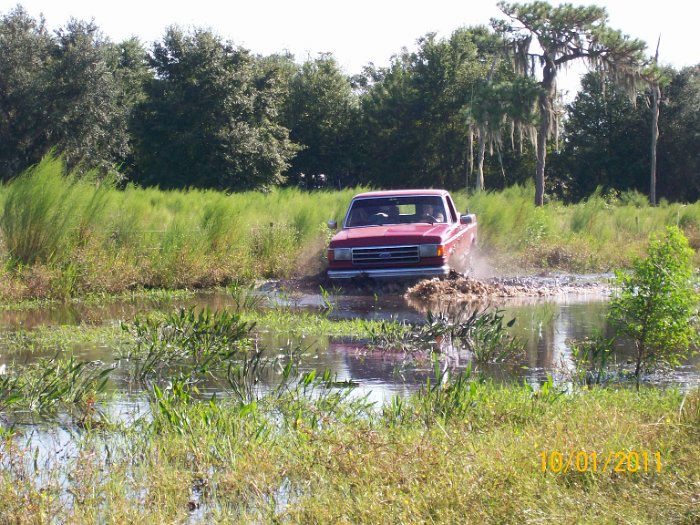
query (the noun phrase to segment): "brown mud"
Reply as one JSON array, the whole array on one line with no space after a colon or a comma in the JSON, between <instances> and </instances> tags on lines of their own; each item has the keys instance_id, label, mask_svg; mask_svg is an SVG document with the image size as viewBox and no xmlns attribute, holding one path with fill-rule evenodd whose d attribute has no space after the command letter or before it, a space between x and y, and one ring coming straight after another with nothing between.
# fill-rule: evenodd
<instances>
[{"instance_id":1,"label":"brown mud","mask_svg":"<svg viewBox=\"0 0 700 525\"><path fill-rule=\"evenodd\" d=\"M377 280L361 278L344 281L331 281L323 272L316 275L295 279L269 282L263 287L269 289L280 289L305 294L318 294L322 288L335 294L354 295L404 295L409 301L430 302L464 302L502 300L521 298L551 298L574 295L585 295L608 296L611 289L610 276L603 275L543 274L521 276L493 277L479 279L454 272L444 278L436 278L420 280Z\"/></svg>"},{"instance_id":2,"label":"brown mud","mask_svg":"<svg viewBox=\"0 0 700 525\"><path fill-rule=\"evenodd\" d=\"M454 273L443 279L436 278L423 280L408 288L405 295L409 298L427 301L448 300L460 302L467 301L503 298L534 297L551 297L567 295L580 295L589 294L602 295L610 293L610 286L603 278L595 279L587 276L567 275L546 275L507 277L495 277L482 280Z\"/></svg>"}]
</instances>

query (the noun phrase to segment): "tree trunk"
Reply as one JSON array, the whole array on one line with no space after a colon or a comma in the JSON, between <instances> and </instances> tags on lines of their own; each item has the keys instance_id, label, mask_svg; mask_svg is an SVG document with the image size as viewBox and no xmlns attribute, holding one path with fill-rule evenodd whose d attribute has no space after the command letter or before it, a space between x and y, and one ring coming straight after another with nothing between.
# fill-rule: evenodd
<instances>
[{"instance_id":1,"label":"tree trunk","mask_svg":"<svg viewBox=\"0 0 700 525\"><path fill-rule=\"evenodd\" d=\"M465 167L465 190L468 194L469 190L469 182L470 176L473 172L473 144L474 140L473 133L473 129L470 128L469 133L469 137L468 141L469 145L469 152L467 165Z\"/></svg>"},{"instance_id":2,"label":"tree trunk","mask_svg":"<svg viewBox=\"0 0 700 525\"><path fill-rule=\"evenodd\" d=\"M637 357L635 371L636 387L639 391L640 383L640 379L642 363L645 351L645 346L644 342L637 343Z\"/></svg>"},{"instance_id":3,"label":"tree trunk","mask_svg":"<svg viewBox=\"0 0 700 525\"><path fill-rule=\"evenodd\" d=\"M554 97L556 93L555 84L556 71L555 66L549 59L543 68L542 92L539 97L540 120L539 133L537 140L537 168L535 180L536 187L535 200L535 206L542 206L544 202L545 172L547 140L550 132L553 115Z\"/></svg>"},{"instance_id":4,"label":"tree trunk","mask_svg":"<svg viewBox=\"0 0 700 525\"><path fill-rule=\"evenodd\" d=\"M549 131L549 116L544 114L541 115L542 120L540 124L537 140L537 164L535 182L536 186L535 201L535 206L542 206L544 202L545 165L546 159L546 138Z\"/></svg>"},{"instance_id":5,"label":"tree trunk","mask_svg":"<svg viewBox=\"0 0 700 525\"><path fill-rule=\"evenodd\" d=\"M476 182L475 187L477 193L484 189L484 173L483 171L485 154L486 136L486 129L489 124L485 123L479 126L479 143L478 148L477 171Z\"/></svg>"},{"instance_id":6,"label":"tree trunk","mask_svg":"<svg viewBox=\"0 0 700 525\"><path fill-rule=\"evenodd\" d=\"M652 109L651 151L650 187L650 202L651 206L656 206L657 202L656 194L657 158L657 146L659 130L658 128L660 89L658 83L654 83L652 87L652 96L653 100Z\"/></svg>"},{"instance_id":7,"label":"tree trunk","mask_svg":"<svg viewBox=\"0 0 700 525\"><path fill-rule=\"evenodd\" d=\"M658 127L659 113L659 103L661 95L659 83L656 79L652 84L651 88L652 92L652 117L651 150L650 186L650 202L651 206L656 206L657 201L656 196L657 144L659 131ZM658 58L660 42L660 36L657 45L654 61L654 65L658 64Z\"/></svg>"},{"instance_id":8,"label":"tree trunk","mask_svg":"<svg viewBox=\"0 0 700 525\"><path fill-rule=\"evenodd\" d=\"M478 153L477 170L478 168L475 187L477 192L484 190L484 178L483 169L485 153L486 137L488 126L488 121L486 121L479 124L479 140ZM498 58L494 56L487 78L487 85L491 84L495 68Z\"/></svg>"}]
</instances>

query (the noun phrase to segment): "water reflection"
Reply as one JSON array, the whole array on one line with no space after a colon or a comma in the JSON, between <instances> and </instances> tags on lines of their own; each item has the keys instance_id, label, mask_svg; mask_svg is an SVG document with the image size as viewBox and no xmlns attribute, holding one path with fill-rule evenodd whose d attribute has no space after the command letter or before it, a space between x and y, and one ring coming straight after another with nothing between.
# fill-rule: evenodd
<instances>
[{"instance_id":1,"label":"water reflection","mask_svg":"<svg viewBox=\"0 0 700 525\"><path fill-rule=\"evenodd\" d=\"M473 304L472 308L502 308L506 319L517 318L512 333L526 345L526 354L518 363L480 366L480 371L498 381L541 381L548 371L571 366L571 341L599 333L611 335L605 323L608 299L600 295L568 296L546 299L530 298L493 304ZM370 394L371 400L380 402L395 393L405 393L418 387L434 372L433 364L428 356L421 355L372 351L360 342L351 342L323 337L298 337L276 332L262 332L257 335L259 347L267 349L270 354L287 354L294 349L302 349L301 370L330 370L339 381L353 380L359 383L358 393ZM234 298L227 293L200 293L187 300L145 301L126 301L97 306L75 305L60 305L38 310L0 312L0 330L10 331L25 330L43 326L116 323L121 319L132 319L139 313L151 310L170 310L183 306L207 306L213 310L235 308ZM408 301L399 295L340 295L329 298L333 304L332 318L395 319L416 323L424 320L426 309L450 309L455 305L430 305ZM317 310L329 300L320 294L290 295L267 292L268 304L283 304L304 310ZM116 349L106 344L79 344L70 349L81 359L114 362ZM14 362L22 363L42 357L55 355L56 348L46 348L23 353L11 348L3 348L0 342L0 367ZM682 384L698 383L700 357L688 362L672 379ZM134 388L123 363L119 363L119 368L114 375L115 388L126 390ZM468 365L469 356L457 354L450 356L449 366L462 368ZM627 350L623 344L621 350L622 356Z\"/></svg>"}]
</instances>

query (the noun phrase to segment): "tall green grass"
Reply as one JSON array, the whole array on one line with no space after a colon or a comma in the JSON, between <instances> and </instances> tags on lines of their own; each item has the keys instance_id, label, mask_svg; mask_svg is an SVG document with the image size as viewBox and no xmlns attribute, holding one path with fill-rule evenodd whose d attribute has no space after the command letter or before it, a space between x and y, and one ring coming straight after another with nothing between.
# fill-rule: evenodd
<instances>
[{"instance_id":1,"label":"tall green grass","mask_svg":"<svg viewBox=\"0 0 700 525\"><path fill-rule=\"evenodd\" d=\"M293 188L261 193L226 194L209 190L163 191L130 185L122 190L65 175L61 160L48 158L1 189L0 256L6 261L4 273L5 286L0 286L0 294L12 297L67 295L104 291L115 292L136 287L197 287L219 285L241 278L282 277L321 270L322 266L322 249L327 236L325 223L329 218L341 219L354 191L305 193ZM64 273L69 270L73 276L66 285Z\"/></svg>"},{"instance_id":2,"label":"tall green grass","mask_svg":"<svg viewBox=\"0 0 700 525\"><path fill-rule=\"evenodd\" d=\"M84 242L92 235L91 231L107 203L109 189L106 184L96 185L89 182L89 177L79 180L71 176L61 176L63 169L61 161L54 158L48 158L13 181L6 189L0 219L6 248L10 257L20 263L29 264L37 262L65 261L79 243Z\"/></svg>"},{"instance_id":3,"label":"tall green grass","mask_svg":"<svg viewBox=\"0 0 700 525\"><path fill-rule=\"evenodd\" d=\"M657 207L648 207L644 196L634 192L611 197L596 193L580 203L567 205L554 201L541 208L536 207L533 202L534 188L528 185L511 187L499 192L485 192L468 196L460 192L453 195L461 212L468 209L477 214L479 225L479 242L487 252L498 255L508 254L507 261L515 266L543 269L551 268L578 271L605 271L616 267L627 266L634 256L642 254L651 235L663 231L668 225L678 225L684 230L696 252L700 246L700 203L682 204L663 202Z\"/></svg>"},{"instance_id":4,"label":"tall green grass","mask_svg":"<svg viewBox=\"0 0 700 525\"><path fill-rule=\"evenodd\" d=\"M289 277L323 270L323 249L330 233L325 226L327 219L341 220L353 195L362 189L308 192L293 188L231 194L208 190L164 191L130 185L120 190L105 183L98 185L89 178L66 177L61 160L49 158L0 188L0 256L5 263L0 271L0 295L8 299L69 296L93 292L117 292L138 287L155 288L208 287L242 279ZM628 264L632 256L643 253L650 234L674 223L682 227L696 250L700 245L700 204L679 205L665 203L655 208L647 207L639 194L626 194L613 198L596 194L580 204L566 206L555 201L541 208L534 207L532 186L515 186L499 192L483 192L477 195L453 194L461 212L468 208L478 215L480 247L500 265L520 268L598 271Z\"/></svg>"}]
</instances>

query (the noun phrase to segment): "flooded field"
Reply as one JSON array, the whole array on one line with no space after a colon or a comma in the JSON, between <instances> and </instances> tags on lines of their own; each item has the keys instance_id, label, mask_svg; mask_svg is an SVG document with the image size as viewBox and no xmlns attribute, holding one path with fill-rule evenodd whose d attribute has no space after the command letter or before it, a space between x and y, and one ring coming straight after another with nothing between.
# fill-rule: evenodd
<instances>
[{"instance_id":1,"label":"flooded field","mask_svg":"<svg viewBox=\"0 0 700 525\"><path fill-rule=\"evenodd\" d=\"M481 301L469 303L469 310L500 309L507 320L515 319L511 332L526 348L521 357L506 363L479 365L478 371L501 382L528 382L536 384L571 367L571 342L608 331L605 320L608 298L607 289L590 285L595 277L581 276L576 279L578 288L570 287L571 277L566 278L568 288L558 293L533 293L511 297L484 297ZM380 402L394 394L413 391L434 373L434 363L426 354L376 350L368 346L363 338L291 334L272 326L256 330L257 345L271 354L283 355L293 350L301 350L300 369L329 370L340 382L351 382L358 392L369 395L372 400ZM57 354L55 346L32 345L31 349L15 348L6 335L59 328L70 331L71 326L113 327L147 312L171 312L184 307L208 308L212 310L235 310L238 299L225 291L193 294L187 299L162 298L126 300L99 305L63 304L43 308L0 312L0 367L10 366L14 363L27 363ZM350 320L355 319L395 321L419 324L425 322L427 312L453 312L464 307L452 300L428 301L394 290L343 292L339 290L314 292L288 291L273 283L258 287L256 307L262 310L281 309L299 313L324 311L328 320ZM71 344L69 349L78 359L111 363L121 354L106 340ZM684 388L700 383L700 359L693 359L674 371L651 378L652 382L677 385ZM444 369L460 370L471 364L468 353L444 349L440 358ZM552 278L532 278L528 281L518 280L516 285L534 290L553 289ZM629 350L623 344L618 347L618 358L624 362ZM112 377L115 388L124 390L118 370ZM513 287L515 279L503 280ZM555 287L562 288L559 277Z\"/></svg>"},{"instance_id":2,"label":"flooded field","mask_svg":"<svg viewBox=\"0 0 700 525\"><path fill-rule=\"evenodd\" d=\"M413 496L396 500L413 514L406 522L424 521L414 505L428 494L426 512L433 513L451 487L462 487L446 507L449 514L462 505L461 516L483 506L464 503L463 493L490 502L504 476L516 475L523 508L530 508L532 496L553 489L540 469L542 450L558 451L562 434L595 451L641 449L657 459L666 498L676 498L678 509L685 509L694 489L692 473L680 494L672 472L661 472L661 462L686 468L697 444L692 429L700 420L700 362L697 358L670 372L645 379L647 389L570 389L573 341L606 332L607 292L596 285L565 289L541 278L539 292L459 304L447 296L428 300L385 288L348 291L284 289L278 282L261 285L247 296L234 289L178 297L167 294L90 304L70 304L0 311L0 432L0 514L50 516L58 522L159 521L190 523L288 521L302 523L342 521L330 500L356 512L355 501L371 502L378 491L403 491L404 486L416 487ZM500 312L523 351L503 362L484 362L438 335L430 350L383 349L367 334L383 326L426 325L438 317L452 318L487 311ZM191 345L199 374L194 378L168 339L190 312L241 312L243 301L260 323L248 333L249 322L235 317L187 317L188 326L202 325L204 338L190 340L183 330L179 344ZM33 370L24 380L25 403L18 411L6 382L18 367ZM253 339L240 354L233 339L220 347L207 333L223 338L242 332ZM616 477L619 490L629 494L641 487L631 477ZM98 384L102 370L110 370L100 397L88 390ZM375 483L381 484L357 499L347 495ZM616 358L624 363L630 350L621 344ZM615 492L601 486L595 500ZM197 355L199 342L215 351ZM659 501L657 491L644 496L644 501ZM373 522L374 512L355 521ZM678 418L669 428L657 423ZM168 318L165 324L146 320ZM501 513L500 504L487 512Z\"/></svg>"}]
</instances>

